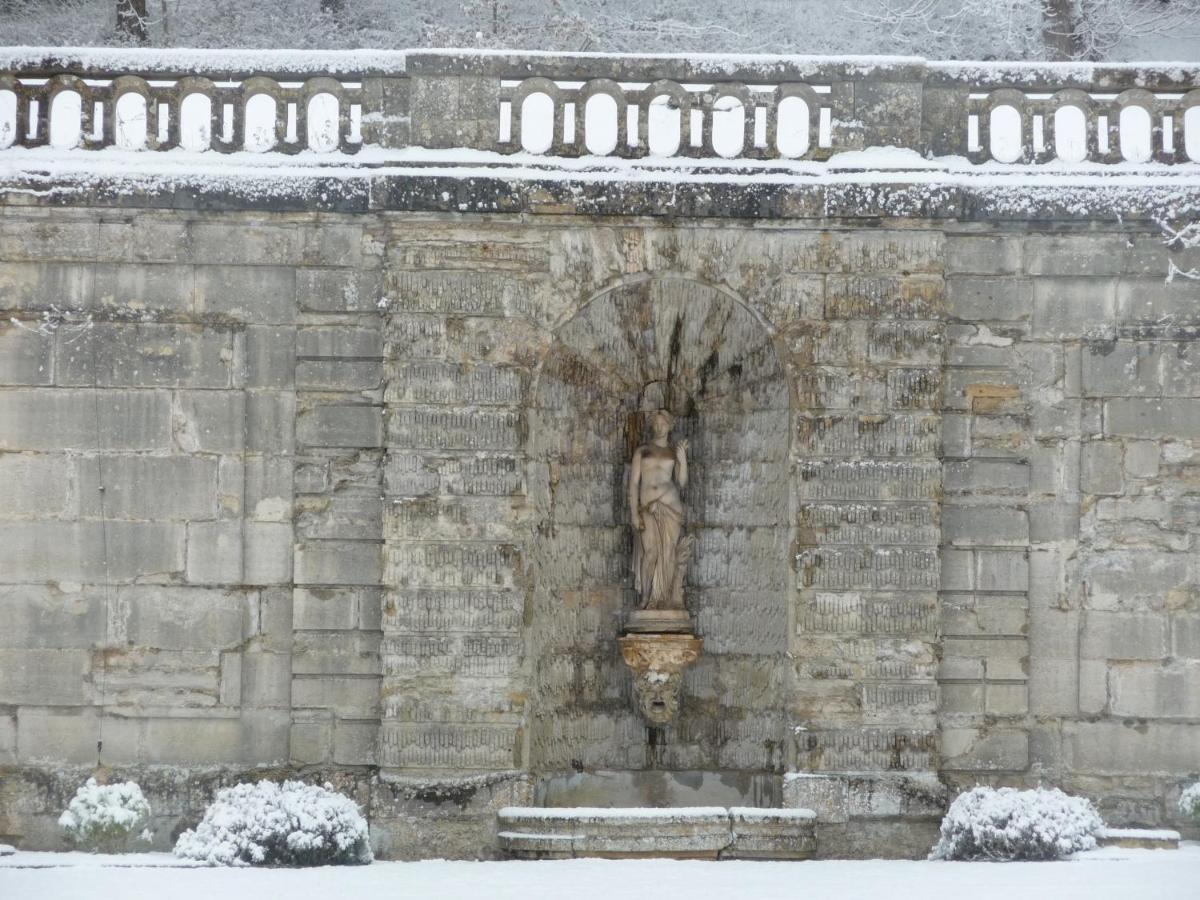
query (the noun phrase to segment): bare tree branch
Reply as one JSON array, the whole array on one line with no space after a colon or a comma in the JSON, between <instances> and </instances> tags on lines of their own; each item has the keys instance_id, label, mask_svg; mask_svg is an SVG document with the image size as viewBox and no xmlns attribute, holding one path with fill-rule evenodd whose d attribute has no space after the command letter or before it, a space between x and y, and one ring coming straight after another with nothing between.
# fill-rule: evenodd
<instances>
[{"instance_id":1,"label":"bare tree branch","mask_svg":"<svg viewBox=\"0 0 1200 900\"><path fill-rule=\"evenodd\" d=\"M118 33L127 39L140 44L148 43L147 15L146 0L118 0L117 7L116 25Z\"/></svg>"}]
</instances>

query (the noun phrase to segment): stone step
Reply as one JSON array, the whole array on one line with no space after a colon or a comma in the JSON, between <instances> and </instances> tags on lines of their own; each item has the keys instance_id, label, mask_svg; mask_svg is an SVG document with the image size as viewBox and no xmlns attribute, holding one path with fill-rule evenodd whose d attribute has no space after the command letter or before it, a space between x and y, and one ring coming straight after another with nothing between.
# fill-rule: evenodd
<instances>
[{"instance_id":1,"label":"stone step","mask_svg":"<svg viewBox=\"0 0 1200 900\"><path fill-rule=\"evenodd\" d=\"M506 807L498 811L499 839L501 850L514 858L527 859L558 859L575 857L709 859L808 859L815 853L815 813L810 810L746 807L686 807L682 808Z\"/></svg>"},{"instance_id":2,"label":"stone step","mask_svg":"<svg viewBox=\"0 0 1200 900\"><path fill-rule=\"evenodd\" d=\"M1100 846L1113 846L1125 848L1156 849L1178 849L1181 836L1178 831L1163 829L1105 828L1097 834L1097 841Z\"/></svg>"}]
</instances>

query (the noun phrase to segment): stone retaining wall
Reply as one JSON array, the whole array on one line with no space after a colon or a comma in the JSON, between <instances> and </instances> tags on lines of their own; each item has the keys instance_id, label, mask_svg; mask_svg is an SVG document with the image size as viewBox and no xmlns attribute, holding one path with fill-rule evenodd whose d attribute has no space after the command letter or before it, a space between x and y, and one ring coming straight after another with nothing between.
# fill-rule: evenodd
<instances>
[{"instance_id":1,"label":"stone retaining wall","mask_svg":"<svg viewBox=\"0 0 1200 900\"><path fill-rule=\"evenodd\" d=\"M1189 251L1170 251L1150 217L970 214L964 199L926 188L909 215L828 215L772 206L743 218L586 216L586 205L545 208L530 185L503 215L437 211L444 180L409 178L370 192L419 209L304 212L305 198L242 201L213 193L106 200L102 189L57 206L13 191L0 207L0 741L0 840L38 848L57 844L54 822L76 784L97 766L142 781L159 813L158 846L195 819L214 786L251 773L331 776L371 813L376 844L385 856L493 855L496 809L532 803L539 780L576 770L652 768L823 776L824 807L782 791L785 803L813 807L851 853L919 853L953 787L976 783L1053 784L1096 798L1111 825L1177 826L1177 792L1200 773L1200 485L1200 379L1195 281L1166 279L1170 262L1190 269ZM629 603L622 465L637 428L636 391L669 370L694 396L695 491L688 497L700 544L691 587L709 649L686 679L680 725L651 737L635 715L615 645L618 612ZM633 207L651 195L611 187Z\"/></svg>"}]
</instances>

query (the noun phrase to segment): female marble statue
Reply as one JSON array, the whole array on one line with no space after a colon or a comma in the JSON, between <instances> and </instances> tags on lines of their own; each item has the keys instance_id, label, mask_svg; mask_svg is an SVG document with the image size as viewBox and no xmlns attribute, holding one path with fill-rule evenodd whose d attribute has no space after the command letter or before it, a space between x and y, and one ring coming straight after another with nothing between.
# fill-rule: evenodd
<instances>
[{"instance_id":1,"label":"female marble statue","mask_svg":"<svg viewBox=\"0 0 1200 900\"><path fill-rule=\"evenodd\" d=\"M640 594L640 609L684 610L683 583L686 567L692 553L693 538L683 536L684 510L679 488L686 488L688 480L687 455L688 441L682 440L672 449L668 439L674 418L665 410L656 410L651 417L652 440L633 452L629 485L629 502L635 535L633 561L635 589Z\"/></svg>"}]
</instances>

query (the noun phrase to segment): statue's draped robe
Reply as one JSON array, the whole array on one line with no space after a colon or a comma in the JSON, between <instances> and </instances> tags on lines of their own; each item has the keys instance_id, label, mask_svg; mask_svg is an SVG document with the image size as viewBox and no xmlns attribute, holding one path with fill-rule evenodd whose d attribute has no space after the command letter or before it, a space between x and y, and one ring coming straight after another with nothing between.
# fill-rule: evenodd
<instances>
[{"instance_id":1,"label":"statue's draped robe","mask_svg":"<svg viewBox=\"0 0 1200 900\"><path fill-rule=\"evenodd\" d=\"M670 506L661 498L642 508L641 514L644 527L634 538L634 563L635 589L639 592L641 609L683 609L682 578L677 577L681 562L679 555L683 525L683 512Z\"/></svg>"}]
</instances>

